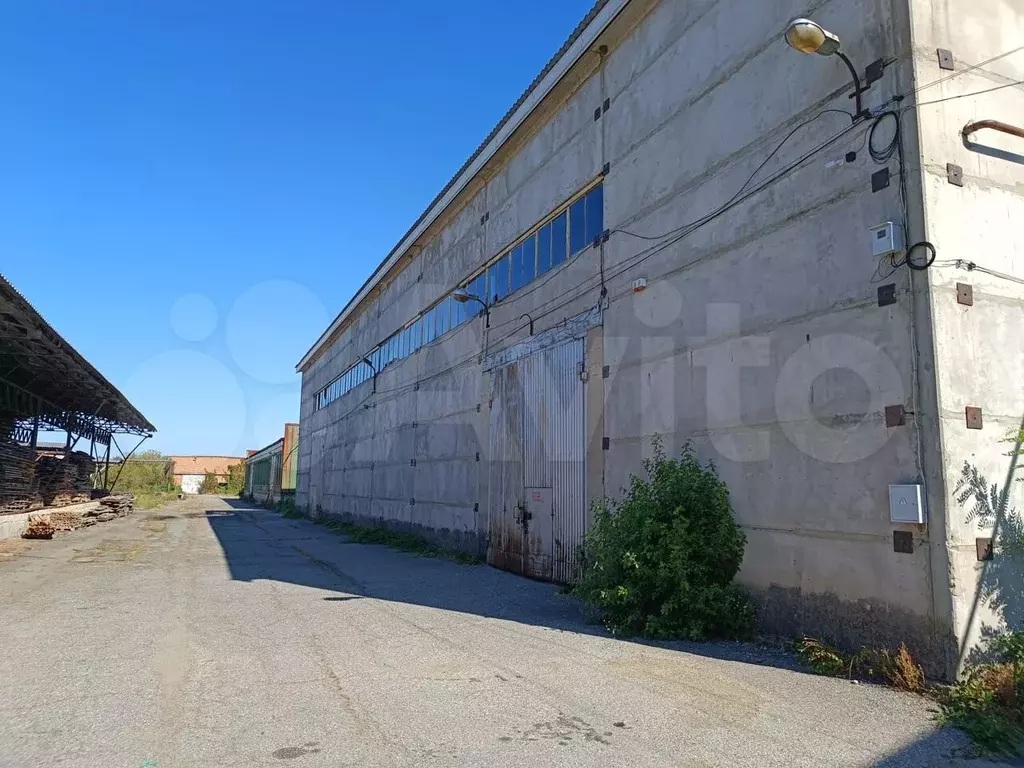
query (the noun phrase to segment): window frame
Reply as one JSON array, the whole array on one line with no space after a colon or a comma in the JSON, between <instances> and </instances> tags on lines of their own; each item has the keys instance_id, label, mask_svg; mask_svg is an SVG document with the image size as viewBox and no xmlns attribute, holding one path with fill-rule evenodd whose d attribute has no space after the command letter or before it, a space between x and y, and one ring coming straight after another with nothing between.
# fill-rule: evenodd
<instances>
[{"instance_id":1,"label":"window frame","mask_svg":"<svg viewBox=\"0 0 1024 768\"><path fill-rule=\"evenodd\" d=\"M488 308L501 302L587 250L605 230L605 201L604 178L600 177L559 206L460 284L470 294L481 297ZM449 294L422 312L412 321L379 344L367 355L370 365L361 359L314 395L315 410L323 409L395 362L408 357L483 313L484 308L475 302L458 303ZM529 268L523 254L529 244L531 251ZM592 211L600 211L599 224L591 221ZM580 210L582 214L579 228L573 226L573 217L580 218ZM503 277L503 285L496 287L494 277ZM577 229L582 229L582 237L573 242ZM494 287L504 288L504 293L497 295ZM592 210L591 205L596 199L600 202ZM515 273L518 260L521 274ZM546 239L546 249L540 245Z\"/></svg>"}]
</instances>

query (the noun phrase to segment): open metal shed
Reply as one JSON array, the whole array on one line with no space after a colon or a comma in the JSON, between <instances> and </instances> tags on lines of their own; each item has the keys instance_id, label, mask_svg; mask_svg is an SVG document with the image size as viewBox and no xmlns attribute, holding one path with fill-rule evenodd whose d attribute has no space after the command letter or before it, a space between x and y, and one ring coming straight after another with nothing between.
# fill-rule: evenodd
<instances>
[{"instance_id":1,"label":"open metal shed","mask_svg":"<svg viewBox=\"0 0 1024 768\"><path fill-rule=\"evenodd\" d=\"M70 454L81 441L87 443L90 456L109 463L111 443L123 454L115 439L118 434L135 435L142 441L156 429L125 397L66 341L4 277L0 274L0 445L7 447L0 455L0 481L12 474L17 446L34 452L40 431L58 431L66 434L66 453ZM108 482L105 470L103 482Z\"/></svg>"}]
</instances>

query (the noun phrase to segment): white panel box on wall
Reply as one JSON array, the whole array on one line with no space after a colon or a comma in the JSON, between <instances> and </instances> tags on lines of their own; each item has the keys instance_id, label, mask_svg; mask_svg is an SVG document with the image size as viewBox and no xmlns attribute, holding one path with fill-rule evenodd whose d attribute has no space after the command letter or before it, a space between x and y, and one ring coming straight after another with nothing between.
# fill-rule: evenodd
<instances>
[{"instance_id":1,"label":"white panel box on wall","mask_svg":"<svg viewBox=\"0 0 1024 768\"><path fill-rule=\"evenodd\" d=\"M898 523L925 524L926 518L923 501L923 485L890 485L889 490L891 522Z\"/></svg>"}]
</instances>

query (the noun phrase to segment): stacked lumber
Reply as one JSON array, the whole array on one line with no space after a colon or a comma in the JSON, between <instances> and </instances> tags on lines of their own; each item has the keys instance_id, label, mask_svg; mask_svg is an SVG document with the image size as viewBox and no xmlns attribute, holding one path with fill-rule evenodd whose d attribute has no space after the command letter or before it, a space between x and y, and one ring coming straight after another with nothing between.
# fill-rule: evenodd
<instances>
[{"instance_id":1,"label":"stacked lumber","mask_svg":"<svg viewBox=\"0 0 1024 768\"><path fill-rule=\"evenodd\" d=\"M47 521L54 531L60 532L65 531L72 531L82 526L84 517L82 513L78 513L69 511L60 511L51 513L46 516Z\"/></svg>"},{"instance_id":2,"label":"stacked lumber","mask_svg":"<svg viewBox=\"0 0 1024 768\"><path fill-rule=\"evenodd\" d=\"M84 491L63 491L55 493L43 495L47 507L61 507L88 502L91 500L91 493Z\"/></svg>"},{"instance_id":3,"label":"stacked lumber","mask_svg":"<svg viewBox=\"0 0 1024 768\"><path fill-rule=\"evenodd\" d=\"M23 538L32 539L49 539L53 537L55 531L45 516L35 516L30 519L28 526L22 535Z\"/></svg>"},{"instance_id":4,"label":"stacked lumber","mask_svg":"<svg viewBox=\"0 0 1024 768\"><path fill-rule=\"evenodd\" d=\"M75 490L80 491L90 491L93 476L96 471L96 464L92 457L88 454L80 451L75 451L66 457L66 461L68 461L75 467L77 475Z\"/></svg>"},{"instance_id":5,"label":"stacked lumber","mask_svg":"<svg viewBox=\"0 0 1024 768\"><path fill-rule=\"evenodd\" d=\"M110 495L99 499L99 504L120 517L126 516L134 511L135 495L128 493Z\"/></svg>"},{"instance_id":6,"label":"stacked lumber","mask_svg":"<svg viewBox=\"0 0 1024 768\"><path fill-rule=\"evenodd\" d=\"M86 453L74 452L63 458L43 456L36 461L35 474L39 491L46 505L60 507L85 502L91 500L91 479L95 469L95 463Z\"/></svg>"},{"instance_id":7,"label":"stacked lumber","mask_svg":"<svg viewBox=\"0 0 1024 768\"><path fill-rule=\"evenodd\" d=\"M14 514L28 511L39 505L39 500L33 494L33 487L35 476L34 452L30 449L12 442L0 441L0 514Z\"/></svg>"}]
</instances>

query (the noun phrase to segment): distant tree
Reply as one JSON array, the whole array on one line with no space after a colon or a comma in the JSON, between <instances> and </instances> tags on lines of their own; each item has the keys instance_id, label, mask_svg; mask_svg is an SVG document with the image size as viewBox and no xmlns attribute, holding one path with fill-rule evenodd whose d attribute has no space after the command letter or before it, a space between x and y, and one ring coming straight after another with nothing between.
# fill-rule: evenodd
<instances>
[{"instance_id":1,"label":"distant tree","mask_svg":"<svg viewBox=\"0 0 1024 768\"><path fill-rule=\"evenodd\" d=\"M154 450L148 450L131 457L121 464L112 463L109 469L108 484L114 484L116 478L115 490L136 493L171 491L175 489L175 485L170 458ZM102 463L97 468L98 475L96 481L97 487L103 487L104 476Z\"/></svg>"},{"instance_id":2,"label":"distant tree","mask_svg":"<svg viewBox=\"0 0 1024 768\"><path fill-rule=\"evenodd\" d=\"M207 472L201 485L200 490L200 494L207 494L216 495L221 493L221 488L218 476L214 473Z\"/></svg>"},{"instance_id":3,"label":"distant tree","mask_svg":"<svg viewBox=\"0 0 1024 768\"><path fill-rule=\"evenodd\" d=\"M241 496L244 489L245 473L245 463L240 463L232 465L228 467L228 482L224 493L234 496Z\"/></svg>"}]
</instances>

